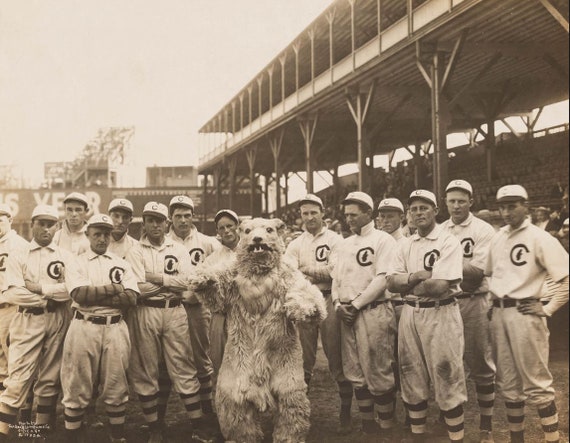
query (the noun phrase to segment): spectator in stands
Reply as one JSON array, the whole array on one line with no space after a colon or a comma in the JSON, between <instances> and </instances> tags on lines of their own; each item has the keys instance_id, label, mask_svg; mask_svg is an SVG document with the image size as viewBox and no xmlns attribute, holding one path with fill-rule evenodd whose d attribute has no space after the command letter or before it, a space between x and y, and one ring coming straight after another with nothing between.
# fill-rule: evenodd
<instances>
[{"instance_id":1,"label":"spectator in stands","mask_svg":"<svg viewBox=\"0 0 570 443\"><path fill-rule=\"evenodd\" d=\"M570 219L566 218L563 223L560 231L558 235L559 239L559 240L566 251L567 252L569 252L569 233L570 231L569 220Z\"/></svg>"},{"instance_id":2,"label":"spectator in stands","mask_svg":"<svg viewBox=\"0 0 570 443\"><path fill-rule=\"evenodd\" d=\"M409 237L410 237L415 233L417 228L416 227L411 218L411 216L409 210L406 213L406 218L405 223L402 228L402 232L404 236Z\"/></svg>"}]
</instances>

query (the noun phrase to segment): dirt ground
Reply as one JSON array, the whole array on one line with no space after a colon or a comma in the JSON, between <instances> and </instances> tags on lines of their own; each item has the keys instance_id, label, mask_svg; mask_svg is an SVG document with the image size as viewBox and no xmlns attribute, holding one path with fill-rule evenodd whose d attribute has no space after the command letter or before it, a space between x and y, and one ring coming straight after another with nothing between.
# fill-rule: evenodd
<instances>
[{"instance_id":1,"label":"dirt ground","mask_svg":"<svg viewBox=\"0 0 570 443\"><path fill-rule=\"evenodd\" d=\"M317 361L309 395L311 403L311 429L306 443L336 443L373 442L375 439L365 439L358 430L359 420L355 399L353 403L353 432L345 436L336 435L337 420L339 408L336 387L328 372L323 352L319 349ZM554 378L560 419L561 441L568 442L568 379L569 375L568 348L554 349L551 355L551 368ZM191 430L181 403L176 395L171 395L167 417L168 431L168 441L172 443L191 442ZM127 426L127 442L132 443L147 442L148 435L143 426L144 422L138 402L131 400L128 407ZM478 417L473 385L469 383L469 401L465 408L466 418L465 426L466 432L465 443L478 442ZM508 442L508 431L504 407L501 401L497 401L493 426L495 443ZM438 443L448 442L445 430L442 426L435 423L438 412L432 400L430 407L428 421L429 442ZM539 442L544 440L535 409L527 408L526 414L526 442ZM397 423L393 437L393 442L398 442L405 434L402 428L404 414L400 400L397 401ZM107 429L89 429L86 442L101 443L109 441ZM65 442L61 410L60 410L57 433L49 437L48 442ZM265 442L271 442L271 420L269 416L264 419ZM101 421L107 423L102 405L98 405L98 414ZM22 442L26 440L15 437L11 441Z\"/></svg>"}]
</instances>

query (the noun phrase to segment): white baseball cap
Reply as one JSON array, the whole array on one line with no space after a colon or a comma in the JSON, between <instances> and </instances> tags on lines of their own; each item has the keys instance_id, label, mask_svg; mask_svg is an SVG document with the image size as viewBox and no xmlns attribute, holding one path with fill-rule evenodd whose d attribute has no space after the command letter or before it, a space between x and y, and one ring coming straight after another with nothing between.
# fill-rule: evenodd
<instances>
[{"instance_id":1,"label":"white baseball cap","mask_svg":"<svg viewBox=\"0 0 570 443\"><path fill-rule=\"evenodd\" d=\"M37 218L50 220L57 221L59 220L59 215L58 210L54 206L41 204L36 206L33 211L31 219L33 220Z\"/></svg>"},{"instance_id":2,"label":"white baseball cap","mask_svg":"<svg viewBox=\"0 0 570 443\"><path fill-rule=\"evenodd\" d=\"M171 211L174 206L178 206L185 207L193 210L194 212L194 203L190 197L183 195L177 195L172 198L169 204L169 209L170 207Z\"/></svg>"},{"instance_id":3,"label":"white baseball cap","mask_svg":"<svg viewBox=\"0 0 570 443\"><path fill-rule=\"evenodd\" d=\"M402 203L398 199L394 198L387 198L385 199L384 199L380 202L378 207L378 211L390 211L397 210L403 213L404 213L404 208Z\"/></svg>"},{"instance_id":4,"label":"white baseball cap","mask_svg":"<svg viewBox=\"0 0 570 443\"><path fill-rule=\"evenodd\" d=\"M9 217L12 217L13 215L10 205L6 204L0 204L0 215L5 215Z\"/></svg>"},{"instance_id":5,"label":"white baseball cap","mask_svg":"<svg viewBox=\"0 0 570 443\"><path fill-rule=\"evenodd\" d=\"M215 214L214 220L215 224L223 217L225 216L231 219L237 223L235 224L239 224L239 218L237 214L233 211L229 209L223 209L219 211Z\"/></svg>"},{"instance_id":6,"label":"white baseball cap","mask_svg":"<svg viewBox=\"0 0 570 443\"><path fill-rule=\"evenodd\" d=\"M342 202L342 204L359 203L363 204L367 206L371 209L374 207L373 200L369 195L363 192L359 191L355 191L348 194L346 198Z\"/></svg>"},{"instance_id":7,"label":"white baseball cap","mask_svg":"<svg viewBox=\"0 0 570 443\"><path fill-rule=\"evenodd\" d=\"M457 189L462 190L470 194L471 195L473 195L473 189L470 183L464 180L458 179L459 180L454 180L449 183L446 188L446 193L451 190Z\"/></svg>"},{"instance_id":8,"label":"white baseball cap","mask_svg":"<svg viewBox=\"0 0 570 443\"><path fill-rule=\"evenodd\" d=\"M87 208L89 207L89 202L87 196L79 192L72 192L65 197L63 201L64 204L70 201L75 201L81 203Z\"/></svg>"},{"instance_id":9,"label":"white baseball cap","mask_svg":"<svg viewBox=\"0 0 570 443\"><path fill-rule=\"evenodd\" d=\"M528 200L528 194L524 187L514 184L516 185L506 185L498 189L496 196L497 202L509 201Z\"/></svg>"},{"instance_id":10,"label":"white baseball cap","mask_svg":"<svg viewBox=\"0 0 570 443\"><path fill-rule=\"evenodd\" d=\"M122 198L118 198L111 201L108 208L108 212L111 212L113 210L120 209L131 213L131 215L134 211L133 204L127 199Z\"/></svg>"},{"instance_id":11,"label":"white baseball cap","mask_svg":"<svg viewBox=\"0 0 570 443\"><path fill-rule=\"evenodd\" d=\"M410 195L408 200L408 204L409 204L414 200L418 199L426 201L431 204L435 207L437 207L437 201L436 197L434 193L430 191L422 189L420 189L413 191Z\"/></svg>"},{"instance_id":12,"label":"white baseball cap","mask_svg":"<svg viewBox=\"0 0 570 443\"><path fill-rule=\"evenodd\" d=\"M168 216L168 208L164 204L155 202L156 201L151 201L146 203L143 209L142 216L151 215L161 217L167 220Z\"/></svg>"},{"instance_id":13,"label":"white baseball cap","mask_svg":"<svg viewBox=\"0 0 570 443\"><path fill-rule=\"evenodd\" d=\"M92 227L102 227L110 229L113 229L114 226L112 221L110 217L109 216L105 214L100 213L94 215L88 220L87 224L87 228Z\"/></svg>"},{"instance_id":14,"label":"white baseball cap","mask_svg":"<svg viewBox=\"0 0 570 443\"><path fill-rule=\"evenodd\" d=\"M299 207L304 204L310 203L311 204L315 204L321 207L322 210L324 210L324 206L322 200L317 196L313 194L308 194L297 203Z\"/></svg>"}]
</instances>

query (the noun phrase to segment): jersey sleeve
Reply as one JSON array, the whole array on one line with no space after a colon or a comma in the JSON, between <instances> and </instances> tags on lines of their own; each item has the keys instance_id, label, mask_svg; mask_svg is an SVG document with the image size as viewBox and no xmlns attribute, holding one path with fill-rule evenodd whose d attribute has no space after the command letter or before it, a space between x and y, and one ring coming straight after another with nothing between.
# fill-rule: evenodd
<instances>
[{"instance_id":1,"label":"jersey sleeve","mask_svg":"<svg viewBox=\"0 0 570 443\"><path fill-rule=\"evenodd\" d=\"M390 234L383 235L378 243L375 254L376 255L375 268L375 274L387 274L394 260L394 255L397 243Z\"/></svg>"},{"instance_id":2,"label":"jersey sleeve","mask_svg":"<svg viewBox=\"0 0 570 443\"><path fill-rule=\"evenodd\" d=\"M411 242L399 242L394 249L396 250L393 255L392 260L388 267L387 275L400 274L409 273L408 269L406 259Z\"/></svg>"},{"instance_id":3,"label":"jersey sleeve","mask_svg":"<svg viewBox=\"0 0 570 443\"><path fill-rule=\"evenodd\" d=\"M480 233L477 238L475 244L473 252L473 256L470 262L470 265L484 271L486 267L487 261L487 257L490 251L491 241L495 234L494 230L491 226L484 222L480 223Z\"/></svg>"},{"instance_id":4,"label":"jersey sleeve","mask_svg":"<svg viewBox=\"0 0 570 443\"><path fill-rule=\"evenodd\" d=\"M555 282L557 282L569 275L569 256L560 243L556 238L547 233L536 240L537 259L542 266L546 269L548 273Z\"/></svg>"}]
</instances>

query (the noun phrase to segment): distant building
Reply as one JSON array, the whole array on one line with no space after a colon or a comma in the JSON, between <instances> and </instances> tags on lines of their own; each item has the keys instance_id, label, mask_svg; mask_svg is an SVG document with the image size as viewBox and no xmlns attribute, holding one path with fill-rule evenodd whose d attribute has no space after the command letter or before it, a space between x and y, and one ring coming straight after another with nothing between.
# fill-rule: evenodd
<instances>
[{"instance_id":1,"label":"distant building","mask_svg":"<svg viewBox=\"0 0 570 443\"><path fill-rule=\"evenodd\" d=\"M0 189L7 189L11 188L13 189L22 187L22 181L21 172L19 168L14 165L0 165Z\"/></svg>"},{"instance_id":2,"label":"distant building","mask_svg":"<svg viewBox=\"0 0 570 443\"><path fill-rule=\"evenodd\" d=\"M170 187L193 186L198 186L197 171L194 166L154 166L146 168L146 187Z\"/></svg>"}]
</instances>

